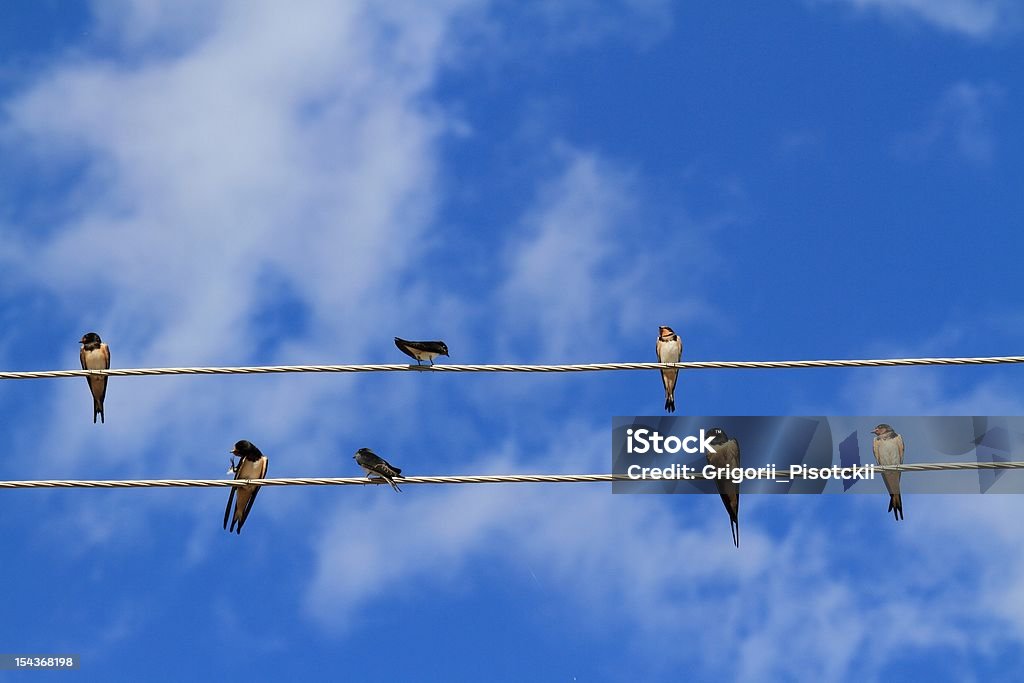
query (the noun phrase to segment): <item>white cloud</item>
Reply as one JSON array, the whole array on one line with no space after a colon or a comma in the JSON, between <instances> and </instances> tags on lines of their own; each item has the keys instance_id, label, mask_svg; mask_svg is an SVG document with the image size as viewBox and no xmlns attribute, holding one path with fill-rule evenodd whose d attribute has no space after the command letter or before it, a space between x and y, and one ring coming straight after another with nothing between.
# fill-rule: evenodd
<instances>
[{"instance_id":1,"label":"white cloud","mask_svg":"<svg viewBox=\"0 0 1024 683\"><path fill-rule=\"evenodd\" d=\"M665 0L620 0L611 2L590 0L566 0L552 3L547 2L526 4L519 10L529 18L536 17L545 28L557 37L557 43L562 47L598 42L611 36L626 36L644 45L650 45L666 35L671 29L673 20L672 3Z\"/></svg>"},{"instance_id":2,"label":"white cloud","mask_svg":"<svg viewBox=\"0 0 1024 683\"><path fill-rule=\"evenodd\" d=\"M1024 561L1008 520L979 535L979 526L1016 518L1020 505L1006 497L995 502L918 496L907 504L914 518L900 526L891 522L874 497L819 500L809 497L747 497L741 512L742 548L737 552L729 541L727 520L717 496L615 496L602 485L452 487L430 493L409 487L404 497L378 496L372 505L340 504L316 543L316 568L305 601L309 615L328 628L347 631L362 620L362 612L382 602L403 610L443 598L446 593L472 594L486 589L473 583L477 567L486 566L504 582L536 583L536 590L568 605L580 623L612 624L633 635L620 645L641 661L654 656L663 668L686 665L697 671L732 671L737 680L842 680L878 677L886 666L916 652L938 647L965 655L979 637L999 647L1021 643L1024 627L1013 605L992 609L1007 582L976 581L972 566L986 574L996 571L989 558L1005 551L1011 576ZM582 453L606 446L603 432L596 430L591 438L576 440ZM508 451L490 463L499 470L522 470ZM1010 581L1010 596L1024 595L1024 582ZM975 511L967 518L949 511L969 505ZM819 515L828 507L836 518L823 523ZM546 462L565 454L544 453Z\"/></svg>"},{"instance_id":3,"label":"white cloud","mask_svg":"<svg viewBox=\"0 0 1024 683\"><path fill-rule=\"evenodd\" d=\"M1021 504L1015 496L918 496L907 499L908 521L897 524L887 515L880 496L818 497L746 497L741 509L742 547L738 552L729 543L726 516L716 496L612 496L604 486L517 486L411 490L408 500L379 496L373 505L339 504L315 546L316 568L305 600L308 612L317 622L344 631L379 603L411 607L449 592L474 593L476 568L484 566L507 582L536 582L541 593L579 613L578 621L633 634L622 645L641 662L653 657L663 669L686 665L691 672L727 672L737 680L833 681L883 678L890 667L937 648L958 658L993 657L1024 642L1022 614L1024 559L1016 533ZM855 377L842 397L860 413L941 414L1015 414L1024 408L1016 389L989 379L955 392L940 376L903 368L875 378ZM592 470L607 446L605 430L595 425L560 435L574 447L527 451L512 443L491 459L489 470L524 471L533 460L558 463L575 472ZM912 349L901 348L885 356L925 355L961 337L962 331L950 327Z\"/></svg>"},{"instance_id":4,"label":"white cloud","mask_svg":"<svg viewBox=\"0 0 1024 683\"><path fill-rule=\"evenodd\" d=\"M991 163L995 156L997 144L991 121L993 109L1002 98L1002 89L993 84L975 84L968 82L959 82L949 87L932 108L928 121L918 130L904 134L897 140L897 152L908 158L925 158L937 154L949 153L974 165L986 165Z\"/></svg>"},{"instance_id":5,"label":"white cloud","mask_svg":"<svg viewBox=\"0 0 1024 683\"><path fill-rule=\"evenodd\" d=\"M1013 366L944 367L934 366L913 368L866 368L851 374L831 405L820 403L809 412L818 413L865 415L1014 415L1024 413L1024 396L1017 385L1006 379ZM1001 314L995 318L948 324L919 338L900 342L894 339L869 340L865 356L881 358L900 358L986 355L967 348L977 348L979 340L1007 338L1013 340L1021 336L1021 328L1009 325L1007 317ZM996 350L987 355L1004 355Z\"/></svg>"},{"instance_id":6,"label":"white cloud","mask_svg":"<svg viewBox=\"0 0 1024 683\"><path fill-rule=\"evenodd\" d=\"M117 365L360 358L381 341L374 333L395 319L430 321L425 295L401 290L395 283L415 270L438 197L438 147L449 124L429 100L430 86L447 57L446 33L463 8L455 4L345 5L328 3L271 11L278 4L227 4L190 43L121 67L97 60L58 65L7 107L6 139L15 138L45 163L84 162L83 188L68 198L67 220L56 229L25 237L4 263L21 287L50 291L81 330L95 327L111 340ZM489 562L530 581L603 623L624 620L638 629L639 647L693 664L692 651L707 652L705 666L751 678L835 680L900 653L875 622L896 623L915 645L960 644L996 591L964 582L973 562L996 574L988 554L1009 552L1008 567L1023 576L1024 560L1006 521L989 543L938 504L922 503L912 512L923 527L885 530L872 548L909 561L884 566L901 592L876 585L871 571L849 576L831 530L799 517L803 499L778 504L793 528L772 530L774 501L744 500L742 550L731 548L725 514L718 498L611 496L605 486L521 486L361 492L342 498L316 535L306 607L317 622L337 626L380 601L435 600L422 590L471 581L477 562ZM594 153L568 151L507 246L508 268L500 300L510 327L553 357L573 351L579 337L594 334L594 354L660 319L635 323L649 312L687 318L697 305L682 272L709 256L698 235L680 233L646 209L641 179ZM247 381L242 403L236 379L124 381L110 384L111 421L101 429L89 425L85 382L66 383L46 421L19 428L42 463L98 466L114 460L121 474L200 464L222 474L234 429L259 428L277 443L288 443L292 471L322 455L349 426L355 383L313 377ZM86 543L126 545L156 497L96 506L80 523ZM121 26L115 13L105 15L127 51L162 35L168 5L139 4ZM282 290L308 311L308 326L300 331L255 326L267 302L280 303ZM607 434L594 427L576 459L545 452L544 461L587 470L606 463ZM473 468L523 469L534 462L515 444ZM213 530L190 536L186 566L201 561L224 503L203 498L203 510L216 509ZM665 240L660 255L637 261L620 233ZM135 455L173 433L172 463L142 462ZM258 512L265 519L283 515L289 497L262 495ZM803 658L768 635L779 632L800 634ZM986 635L1019 621L1004 604ZM96 283L104 300L97 305L81 294L82 283ZM859 512L840 527L850 537L863 533ZM470 292L447 303L458 310L479 304ZM114 636L138 624L131 614L115 623ZM951 553L948 539L974 538ZM1017 518L1011 501L998 513ZM1024 589L1011 583L1014 605ZM256 349L271 343L271 359ZM387 399L407 401L414 390Z\"/></svg>"},{"instance_id":7,"label":"white cloud","mask_svg":"<svg viewBox=\"0 0 1024 683\"><path fill-rule=\"evenodd\" d=\"M498 304L506 312L503 339L513 356L543 358L551 361L607 358L623 337L636 340L638 330L654 339L660 324L682 325L704 312L698 278L716 257L707 242L715 223L700 224L678 214L670 218L649 209L647 191L637 174L622 171L598 155L562 147L559 157L563 162L559 172L549 179L522 220L521 229L510 241L505 261L508 265Z\"/></svg>"},{"instance_id":8,"label":"white cloud","mask_svg":"<svg viewBox=\"0 0 1024 683\"><path fill-rule=\"evenodd\" d=\"M119 59L92 58L87 51L59 61L5 103L0 140L28 168L69 170L72 184L51 195L46 215L25 211L0 249L0 262L11 286L54 302L51 314L76 332L67 345L66 365L77 364L77 334L96 329L111 344L114 367L363 360L389 344L396 324L426 327L442 310L445 320L465 319L466 312L495 301L476 292L438 294L417 274L427 257L440 197L441 144L453 123L433 97L432 85L453 58L451 32L481 9L468 3L303 3L281 11L279 3L227 3L194 15L165 3L142 1L97 8L101 40L113 40ZM238 378L111 380L106 425L92 426L85 382L61 382L11 437L18 452L40 454L21 465L24 476L222 476L235 438L252 438L271 456L271 475L319 470L365 412L359 377L249 377L240 401ZM526 313L510 297L500 302L512 324L524 319L524 336L540 330L543 349L565 348L558 325L537 329L565 314L573 324L592 325L611 309L616 329L631 319L629 287L648 272L600 245L638 216L635 180L595 154L569 152L562 170L523 221L531 235L495 252L491 266L501 271L505 255L515 254L507 291L520 294ZM108 521L101 511L79 517L72 508L78 547L118 543L139 534L145 523ZM542 252L545 246L568 250L572 301L550 302L524 278L529 272L555 278L559 265ZM145 498L133 505L134 521L170 505L208 530L207 511L172 499ZM586 294L604 283L606 266L617 270L616 281L598 308L586 305ZM205 531L188 538L188 563L201 562L214 535ZM260 514L280 519L297 498L261 497ZM390 408L414 403L422 382L386 395ZM265 314L280 307L298 327L259 324ZM663 310L684 313L692 298L673 292ZM29 339L23 330L7 351Z\"/></svg>"},{"instance_id":9,"label":"white cloud","mask_svg":"<svg viewBox=\"0 0 1024 683\"><path fill-rule=\"evenodd\" d=\"M35 229L29 216L1 257L15 286L52 293L76 329L97 329L111 345L115 366L359 359L382 338L368 333L390 317L421 317L420 295L399 295L396 276L422 256L418 238L431 226L436 198L437 147L445 132L443 116L424 98L444 61L446 33L461 3L342 4L327 2L296 5L281 13L278 3L228 4L204 19L208 28L189 49L121 61L77 60L59 64L7 104L3 138L40 165L81 164L79 187L66 195L65 222L56 229ZM162 427L188 424L194 437L219 425L243 423L255 404L265 408L264 432L280 439L298 429L311 404L348 394L355 382L305 382L304 391L285 391L283 377L249 383L249 404L230 400L238 387L212 382L198 396L178 382L110 383L108 431L124 437L124 449L102 457L125 460ZM61 385L56 412L69 428L44 439L46 453L80 454L96 441L95 430L81 419L82 387ZM178 35L178 22L161 22L169 7L145 1L119 17L100 12L129 48L157 34ZM303 330L256 325L267 305L284 305L309 322Z\"/></svg>"},{"instance_id":10,"label":"white cloud","mask_svg":"<svg viewBox=\"0 0 1024 683\"><path fill-rule=\"evenodd\" d=\"M975 39L987 39L1005 31L1017 27L1020 19L1020 6L1012 0L826 0L833 3L841 2L852 6L862 12L876 12L887 19L904 22L909 21L921 22L949 32L956 33Z\"/></svg>"}]
</instances>

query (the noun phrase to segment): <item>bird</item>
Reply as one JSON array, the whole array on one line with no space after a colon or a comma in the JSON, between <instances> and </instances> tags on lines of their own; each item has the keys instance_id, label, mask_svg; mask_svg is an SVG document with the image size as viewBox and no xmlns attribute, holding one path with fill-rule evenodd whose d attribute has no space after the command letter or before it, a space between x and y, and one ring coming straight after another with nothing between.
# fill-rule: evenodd
<instances>
[{"instance_id":1,"label":"bird","mask_svg":"<svg viewBox=\"0 0 1024 683\"><path fill-rule=\"evenodd\" d=\"M370 475L375 474L387 481L397 493L402 491L395 482L393 478L401 478L401 469L395 467L382 458L377 455L370 449L365 447L359 449L353 457L356 462L367 474L367 478L375 478Z\"/></svg>"},{"instance_id":2,"label":"bird","mask_svg":"<svg viewBox=\"0 0 1024 683\"><path fill-rule=\"evenodd\" d=\"M442 341L408 341L395 336L394 340L395 344L399 350L416 360L418 365L425 360L429 361L433 366L433 359L440 355L449 356L448 346Z\"/></svg>"},{"instance_id":3,"label":"bird","mask_svg":"<svg viewBox=\"0 0 1024 683\"><path fill-rule=\"evenodd\" d=\"M880 465L901 465L904 461L905 444L902 436L896 433L889 424L883 423L874 428L873 452L876 462ZM883 472L882 477L890 496L888 511L894 513L894 518L898 521L903 519L903 512L902 499L900 491L900 480L901 472Z\"/></svg>"},{"instance_id":4,"label":"bird","mask_svg":"<svg viewBox=\"0 0 1024 683\"><path fill-rule=\"evenodd\" d=\"M709 441L716 451L706 453L707 463L716 468L740 468L740 448L738 442L735 438L730 439L722 429L715 427L706 433L713 438ZM738 520L739 506L739 484L730 478L716 477L714 482L729 515L734 543L739 548L739 524Z\"/></svg>"},{"instance_id":5,"label":"bird","mask_svg":"<svg viewBox=\"0 0 1024 683\"><path fill-rule=\"evenodd\" d=\"M224 515L224 528L232 532L240 533L260 489L259 485L247 485L243 486L232 486ZM268 458L253 444L246 440L241 440L235 443L234 448L229 452L240 457L238 465L232 467L235 474L235 480L254 479L265 479L268 467ZM234 515L231 515L233 497L235 498ZM231 516L231 524L230 529L227 525Z\"/></svg>"},{"instance_id":6,"label":"bird","mask_svg":"<svg viewBox=\"0 0 1024 683\"><path fill-rule=\"evenodd\" d=\"M108 345L104 343L96 332L87 332L79 342L82 346L80 353L81 368L84 370L110 369L110 353ZM87 380L93 397L93 407L94 411L93 420L95 425L97 415L99 415L101 423L105 423L104 410L104 402L108 379L108 376L87 376Z\"/></svg>"},{"instance_id":7,"label":"bird","mask_svg":"<svg viewBox=\"0 0 1024 683\"><path fill-rule=\"evenodd\" d=\"M659 363L679 363L682 353L682 342L678 335L669 326L660 326L658 339L656 343L656 350ZM677 381L678 369L662 369L661 374L665 391L665 410L670 413L675 411L674 391Z\"/></svg>"}]
</instances>

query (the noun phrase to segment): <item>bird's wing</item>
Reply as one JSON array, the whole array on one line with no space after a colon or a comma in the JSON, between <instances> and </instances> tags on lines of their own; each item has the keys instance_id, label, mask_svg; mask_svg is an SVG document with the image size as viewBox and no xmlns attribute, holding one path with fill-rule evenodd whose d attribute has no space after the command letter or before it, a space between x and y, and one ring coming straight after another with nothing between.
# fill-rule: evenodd
<instances>
[{"instance_id":1,"label":"bird's wing","mask_svg":"<svg viewBox=\"0 0 1024 683\"><path fill-rule=\"evenodd\" d=\"M80 358L81 366L83 370L87 369L86 364L86 351L84 347L80 351Z\"/></svg>"},{"instance_id":2,"label":"bird's wing","mask_svg":"<svg viewBox=\"0 0 1024 683\"><path fill-rule=\"evenodd\" d=\"M899 460L899 464L904 464L904 459L905 443L901 434L896 436L898 450Z\"/></svg>"},{"instance_id":3,"label":"bird's wing","mask_svg":"<svg viewBox=\"0 0 1024 683\"><path fill-rule=\"evenodd\" d=\"M97 378L96 389L98 392L98 401L102 404L105 399L105 395L107 388L108 376L104 376ZM104 369L110 369L110 357L109 346L106 344L100 344L100 350L104 365L103 364Z\"/></svg>"},{"instance_id":4,"label":"bird's wing","mask_svg":"<svg viewBox=\"0 0 1024 683\"><path fill-rule=\"evenodd\" d=\"M255 486L247 504L242 520L244 522L261 487L259 486ZM267 473L269 459L265 456L263 456L260 465L260 470L256 478L261 479L265 478Z\"/></svg>"},{"instance_id":5,"label":"bird's wing","mask_svg":"<svg viewBox=\"0 0 1024 683\"><path fill-rule=\"evenodd\" d=\"M255 500L261 487L259 486L253 486L247 500L245 502L238 524L238 532L240 533L241 529L248 517ZM264 455L258 464L259 470L254 477L246 477L248 478L264 479L268 468L268 458ZM241 503L241 496L238 502Z\"/></svg>"},{"instance_id":6,"label":"bird's wing","mask_svg":"<svg viewBox=\"0 0 1024 683\"><path fill-rule=\"evenodd\" d=\"M882 464L880 459L879 448L879 439L875 438L872 445L873 453L877 464Z\"/></svg>"},{"instance_id":7,"label":"bird's wing","mask_svg":"<svg viewBox=\"0 0 1024 683\"><path fill-rule=\"evenodd\" d=\"M397 337L396 336L394 340L396 347L406 355L416 360L416 358L409 346L407 341Z\"/></svg>"}]
</instances>

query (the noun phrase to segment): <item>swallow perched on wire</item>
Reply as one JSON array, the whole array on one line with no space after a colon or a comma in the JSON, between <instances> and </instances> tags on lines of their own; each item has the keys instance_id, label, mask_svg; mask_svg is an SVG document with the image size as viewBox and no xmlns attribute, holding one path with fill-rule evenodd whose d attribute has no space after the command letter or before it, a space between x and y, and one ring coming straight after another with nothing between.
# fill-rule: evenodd
<instances>
[{"instance_id":1,"label":"swallow perched on wire","mask_svg":"<svg viewBox=\"0 0 1024 683\"><path fill-rule=\"evenodd\" d=\"M110 369L110 353L108 345L103 343L99 335L94 332L85 333L79 343L83 345L80 351L81 368L85 370ZM94 411L93 420L95 425L97 415L99 415L101 423L105 423L104 412L104 402L108 379L108 376L88 376L87 380L93 397L93 407Z\"/></svg>"},{"instance_id":2,"label":"swallow perched on wire","mask_svg":"<svg viewBox=\"0 0 1024 683\"><path fill-rule=\"evenodd\" d=\"M669 326L660 326L658 339L656 343L656 350L659 363L679 363L682 353L682 341ZM665 410L670 413L675 411L674 391L677 381L678 369L662 369L661 374L665 391Z\"/></svg>"},{"instance_id":3,"label":"swallow perched on wire","mask_svg":"<svg viewBox=\"0 0 1024 683\"><path fill-rule=\"evenodd\" d=\"M712 437L710 443L715 449L714 453L706 452L707 463L716 468L740 468L740 448L738 442L735 438L729 439L725 432L719 428L713 428L706 433ZM714 482L729 515L734 543L739 548L739 525L738 521L739 503L739 484L729 478L716 477Z\"/></svg>"},{"instance_id":4,"label":"swallow perched on wire","mask_svg":"<svg viewBox=\"0 0 1024 683\"><path fill-rule=\"evenodd\" d=\"M876 462L880 465L901 465L904 461L905 444L901 435L897 434L890 425L883 423L874 428L873 452ZM900 482L901 472L883 472L882 477L890 496L888 511L893 513L897 521L903 519L903 512L902 499L900 491Z\"/></svg>"},{"instance_id":5,"label":"swallow perched on wire","mask_svg":"<svg viewBox=\"0 0 1024 683\"><path fill-rule=\"evenodd\" d=\"M231 486L224 517L224 528L230 532L235 531L239 534L250 512L259 490L261 486L255 485ZM246 440L239 440L230 453L237 455L240 459L237 465L232 465L235 475L235 480L260 479L265 478L268 467L268 458L253 444ZM235 498L234 516L231 516L233 498ZM231 525L228 529L229 517L231 517Z\"/></svg>"},{"instance_id":6,"label":"swallow perched on wire","mask_svg":"<svg viewBox=\"0 0 1024 683\"><path fill-rule=\"evenodd\" d=\"M367 474L367 478L375 478L370 475L375 474L387 481L395 491L400 492L401 491L395 482L393 478L401 478L401 469L394 467L385 460L377 455L371 449L363 447L359 449L353 457L356 462Z\"/></svg>"},{"instance_id":7,"label":"swallow perched on wire","mask_svg":"<svg viewBox=\"0 0 1024 683\"><path fill-rule=\"evenodd\" d=\"M407 355L418 361L417 364L421 364L421 361L427 360L433 366L433 359L440 355L449 356L448 346L442 341L410 341L395 337L394 341L397 348Z\"/></svg>"}]
</instances>

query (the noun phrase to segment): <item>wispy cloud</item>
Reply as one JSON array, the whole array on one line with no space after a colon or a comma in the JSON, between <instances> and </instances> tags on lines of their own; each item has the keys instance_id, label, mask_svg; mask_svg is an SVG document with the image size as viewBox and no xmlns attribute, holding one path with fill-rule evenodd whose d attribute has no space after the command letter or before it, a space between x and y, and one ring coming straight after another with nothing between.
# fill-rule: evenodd
<instances>
[{"instance_id":1,"label":"wispy cloud","mask_svg":"<svg viewBox=\"0 0 1024 683\"><path fill-rule=\"evenodd\" d=\"M1018 514L1020 503L972 500L972 523L949 513L950 500L925 496L914 500L915 527L895 527L870 498L825 501L835 516L825 528L818 516L825 506L812 498L748 500L742 514L743 548L738 553L728 542L726 519L716 496L619 496L581 487L516 487L445 490L400 502L389 496L363 507L340 505L316 544L316 568L304 601L310 617L333 630L348 631L376 604L410 608L449 592L475 592L475 569L485 565L513 582L535 583L543 593L565 603L586 622L617 625L633 636L621 645L636 653L638 663L653 656L662 668L686 665L703 672L730 670L737 680L847 680L852 677L873 678L909 653L939 647L966 656L975 637L991 638L995 648L1022 641L1013 609L991 610L997 589L977 580L967 567L985 564L991 553L1009 551L1010 567L1024 562L1012 533L997 532L958 546L952 557L948 542L990 515ZM601 430L575 441L582 449L599 448L606 440ZM511 450L491 462L501 469L518 469ZM799 633L799 650L779 646L779 634ZM544 454L545 460L565 457L562 451ZM669 647L686 641L688 648Z\"/></svg>"},{"instance_id":2,"label":"wispy cloud","mask_svg":"<svg viewBox=\"0 0 1024 683\"><path fill-rule=\"evenodd\" d=\"M142 2L98 10L103 47L119 51L116 61L83 53L57 62L5 103L0 139L8 156L28 168L65 169L74 182L49 193L45 215L23 206L0 249L6 286L54 301L53 315L75 331L65 356L75 362L77 334L96 329L111 345L115 367L362 360L378 352L399 326L431 328L440 309L448 322L490 305L546 352L562 353L572 341L562 327L620 330L642 310L628 290L655 269L649 292L676 281L674 249L692 238L675 232L656 263L635 260L620 232L652 214L642 210L642 182L597 154L566 150L554 175L527 189L538 197L510 235L489 243L488 267L501 275L498 287L482 292L437 293L419 272L428 260L437 207L444 197L442 146L457 124L434 96L433 85L454 57L450 37L481 9L464 3L310 3L282 12L277 4L222 5L191 16L163 3ZM359 378L265 378L247 381L243 401L232 379L206 378L201 386L174 378L143 383L111 382L103 430L82 419L88 405L85 384L58 382L14 437L21 449L46 454L21 466L23 474L157 476L224 471L229 446L238 438L252 438L272 457L271 472L282 473L277 455L286 444L292 473L322 462L322 453L363 425L350 419L323 423L324 405L338 416L360 412ZM143 528L99 524L100 515L88 519L82 544L105 544ZM670 295L645 305L665 311L651 325L685 314L696 296L673 287ZM419 384L388 397L395 410L416 401ZM7 349L31 339L34 331L20 325ZM191 557L201 558L208 535L189 540ZM260 508L273 518L287 505L272 498ZM542 286L555 286L559 298L545 297ZM601 13L585 3L578 11Z\"/></svg>"},{"instance_id":3,"label":"wispy cloud","mask_svg":"<svg viewBox=\"0 0 1024 683\"><path fill-rule=\"evenodd\" d=\"M1024 400L1019 389L1003 370L987 372L984 367L979 367L967 378L958 368L921 367L917 368L887 368L865 369L852 374L836 395L836 402L809 408L811 412L827 411L836 414L877 415L891 414L906 415L1015 415L1024 411ZM979 339L1015 340L1023 336L1019 326L1008 325L1005 315L991 318L977 317L958 319L927 334L915 334L912 338L901 340L892 338L867 340L868 355L881 358L899 358L985 355L985 351L978 351ZM987 355L1002 355L998 350Z\"/></svg>"},{"instance_id":4,"label":"wispy cloud","mask_svg":"<svg viewBox=\"0 0 1024 683\"><path fill-rule=\"evenodd\" d=\"M593 358L610 351L623 336L635 339L638 330L654 331L668 320L680 326L705 311L699 278L716 258L710 239L718 221L696 222L681 212L669 215L649 209L649 191L638 174L624 170L596 154L565 147L559 172L547 180L523 217L517 235L508 241L505 279L499 296L510 333L506 342L550 360Z\"/></svg>"},{"instance_id":5,"label":"wispy cloud","mask_svg":"<svg viewBox=\"0 0 1024 683\"><path fill-rule=\"evenodd\" d=\"M897 22L917 22L974 39L988 39L1008 30L1018 28L1021 16L1020 5L1012 0L813 0L819 3L828 2L833 4L842 3L853 7L860 12L876 13L886 19Z\"/></svg>"},{"instance_id":6,"label":"wispy cloud","mask_svg":"<svg viewBox=\"0 0 1024 683\"><path fill-rule=\"evenodd\" d=\"M950 154L971 164L982 166L990 164L994 160L998 146L992 123L992 111L1002 98L1002 89L994 84L976 84L968 82L959 82L949 87L941 96L930 112L927 122L918 130L905 133L896 141L897 151L902 157L922 159L935 155Z\"/></svg>"},{"instance_id":7,"label":"wispy cloud","mask_svg":"<svg viewBox=\"0 0 1024 683\"><path fill-rule=\"evenodd\" d=\"M415 316L417 299L395 295L396 274L421 256L416 238L430 226L436 194L437 146L445 133L443 120L422 101L441 65L446 33L458 4L396 7L323 3L277 12L273 3L222 8L199 43L184 51L112 63L98 59L61 64L7 104L3 140L35 163L81 165L78 190L65 195L65 221L55 229L39 230L30 214L15 229L2 258L13 287L55 294L75 329L97 329L111 344L117 366L243 362L337 357L360 358L376 339L354 331L373 329L404 306ZM196 397L175 383L151 384L122 405L127 385L111 385L112 429L138 449L156 426L182 421L201 432L215 424L234 424L248 408L215 389ZM281 437L300 423L304 408L339 391L313 381L305 392L285 393L273 382L251 384L251 400L267 409L266 431ZM166 29L147 12L128 13L120 30L135 37ZM80 453L84 428L68 427L49 452ZM61 386L59 416L78 415L81 387ZM266 325L265 312L283 306L298 325Z\"/></svg>"}]
</instances>

